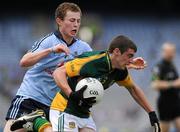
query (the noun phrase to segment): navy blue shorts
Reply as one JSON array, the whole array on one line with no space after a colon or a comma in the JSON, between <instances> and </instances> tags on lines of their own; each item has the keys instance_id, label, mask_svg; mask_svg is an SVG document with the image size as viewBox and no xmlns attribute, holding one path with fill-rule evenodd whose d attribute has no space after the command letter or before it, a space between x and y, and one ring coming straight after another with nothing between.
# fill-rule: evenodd
<instances>
[{"instance_id":1,"label":"navy blue shorts","mask_svg":"<svg viewBox=\"0 0 180 132\"><path fill-rule=\"evenodd\" d=\"M157 105L159 114L159 117L161 121L173 121L175 118L180 117L180 99L178 102L177 100L171 101L166 100L159 98L158 101Z\"/></svg>"},{"instance_id":2,"label":"navy blue shorts","mask_svg":"<svg viewBox=\"0 0 180 132\"><path fill-rule=\"evenodd\" d=\"M50 107L39 102L29 98L22 96L17 95L12 101L11 104L10 108L9 108L6 116L6 120L12 119L16 119L24 115L25 114L32 113L30 112L34 111L38 109L40 109L44 110L44 111L46 115L46 119L50 120L49 119L49 111Z\"/></svg>"}]
</instances>

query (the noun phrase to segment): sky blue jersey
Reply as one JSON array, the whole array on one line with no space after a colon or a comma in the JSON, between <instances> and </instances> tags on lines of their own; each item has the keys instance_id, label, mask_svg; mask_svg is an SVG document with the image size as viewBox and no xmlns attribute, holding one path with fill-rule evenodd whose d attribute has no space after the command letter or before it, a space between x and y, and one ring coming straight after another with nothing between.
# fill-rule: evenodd
<instances>
[{"instance_id":1,"label":"sky blue jersey","mask_svg":"<svg viewBox=\"0 0 180 132\"><path fill-rule=\"evenodd\" d=\"M60 65L65 62L72 59L76 56L81 54L86 51L92 51L92 50L89 45L85 42L81 40L74 38L72 44L68 45L68 47L70 50L70 55L66 57L65 53L51 53L46 57L42 59L27 71L24 77L20 87L16 95L20 95L29 98L33 99L46 105L50 106L51 102L55 95L60 89L56 84L52 76L53 71L57 68L58 65ZM56 31L56 32L49 34L38 41L32 46L31 52L38 52L44 49L46 49L54 46L58 44L61 44L66 45L66 43L63 39L59 31Z\"/></svg>"}]
</instances>

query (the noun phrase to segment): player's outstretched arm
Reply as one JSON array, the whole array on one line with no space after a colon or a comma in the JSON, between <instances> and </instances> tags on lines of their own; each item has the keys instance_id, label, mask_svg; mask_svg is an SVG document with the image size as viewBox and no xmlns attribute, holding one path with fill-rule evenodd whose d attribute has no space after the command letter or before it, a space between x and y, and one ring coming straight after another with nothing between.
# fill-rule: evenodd
<instances>
[{"instance_id":1,"label":"player's outstretched arm","mask_svg":"<svg viewBox=\"0 0 180 132\"><path fill-rule=\"evenodd\" d=\"M20 61L20 66L23 67L27 67L32 66L42 59L43 58L50 54L51 53L53 52L56 53L66 52L64 53L69 54L69 48L68 50L67 46L59 44L55 46L54 47L42 50L38 52L29 52L24 55Z\"/></svg>"},{"instance_id":2,"label":"player's outstretched arm","mask_svg":"<svg viewBox=\"0 0 180 132\"><path fill-rule=\"evenodd\" d=\"M144 96L144 92L136 85L134 84L130 87L128 87L128 90L132 96L136 101L139 105L143 107L147 113L148 113L151 125L154 127L155 132L159 132L161 131L160 128L159 121L157 117L155 112L148 101L145 95Z\"/></svg>"},{"instance_id":3,"label":"player's outstretched arm","mask_svg":"<svg viewBox=\"0 0 180 132\"><path fill-rule=\"evenodd\" d=\"M133 84L132 86L127 88L130 93L137 103L141 105L143 107L145 111L149 113L149 112L153 111L153 109L145 96L143 91L136 85Z\"/></svg>"}]
</instances>

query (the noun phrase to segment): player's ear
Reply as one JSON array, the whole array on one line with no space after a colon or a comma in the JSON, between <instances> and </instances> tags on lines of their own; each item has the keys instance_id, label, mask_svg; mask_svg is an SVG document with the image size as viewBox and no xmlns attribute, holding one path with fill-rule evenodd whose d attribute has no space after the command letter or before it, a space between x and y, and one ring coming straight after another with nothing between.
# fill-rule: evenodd
<instances>
[{"instance_id":1,"label":"player's ear","mask_svg":"<svg viewBox=\"0 0 180 132\"><path fill-rule=\"evenodd\" d=\"M57 17L56 19L56 23L59 25L61 25L63 20Z\"/></svg>"},{"instance_id":2,"label":"player's ear","mask_svg":"<svg viewBox=\"0 0 180 132\"><path fill-rule=\"evenodd\" d=\"M120 48L115 48L113 51L114 54L117 55L121 54L120 50L118 49Z\"/></svg>"}]
</instances>

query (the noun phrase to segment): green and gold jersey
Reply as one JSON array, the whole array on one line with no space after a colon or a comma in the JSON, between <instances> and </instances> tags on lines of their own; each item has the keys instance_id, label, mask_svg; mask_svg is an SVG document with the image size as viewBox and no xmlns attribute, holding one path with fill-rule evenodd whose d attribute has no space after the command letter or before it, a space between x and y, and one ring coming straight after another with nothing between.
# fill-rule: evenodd
<instances>
[{"instance_id":1,"label":"green and gold jersey","mask_svg":"<svg viewBox=\"0 0 180 132\"><path fill-rule=\"evenodd\" d=\"M77 78L82 77L80 78L91 77L98 79L103 85L105 90L106 89L109 88L114 82L121 81L126 79L128 75L128 73L127 69L122 70L118 69L112 69L109 53L105 51L94 51L92 52L87 52L81 55L77 58L72 61L68 62L65 64L66 70L68 76L68 80L69 84L73 90L74 90L78 80Z\"/></svg>"},{"instance_id":2,"label":"green and gold jersey","mask_svg":"<svg viewBox=\"0 0 180 132\"><path fill-rule=\"evenodd\" d=\"M66 63L65 65L66 71L68 78L68 82L73 91L75 91L75 87L78 81L83 78L88 77L92 77L97 79L101 82L105 89L109 88L113 83L117 82L123 86L127 87L131 85L132 83L132 81L127 69L121 69L123 70L117 69L112 69L112 67L109 54L107 51L93 51L91 52L86 52L79 56L75 59ZM84 111L79 108L78 106L72 106L74 105L70 106L66 107L68 108L64 108L67 113L73 114L80 117L88 117L89 115L89 111L84 112ZM56 100L58 101L52 101L54 102L53 108L56 109L55 106L55 102L58 103L60 103L60 101ZM57 95L57 98L58 99L59 98L60 99L62 97L58 97L61 95ZM59 93L63 96L65 95L63 93ZM62 110L64 109L60 109L58 110ZM82 113L84 114L79 114Z\"/></svg>"}]
</instances>

